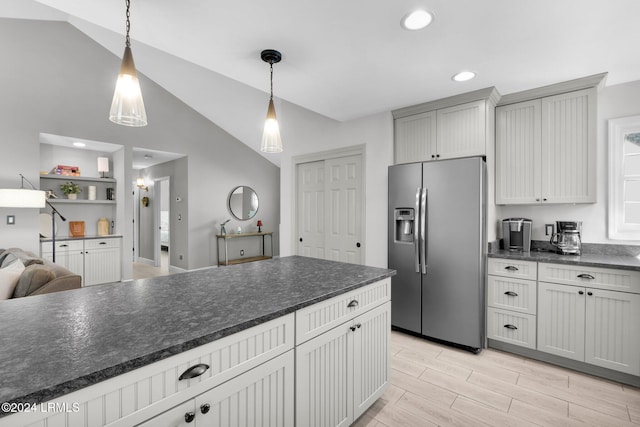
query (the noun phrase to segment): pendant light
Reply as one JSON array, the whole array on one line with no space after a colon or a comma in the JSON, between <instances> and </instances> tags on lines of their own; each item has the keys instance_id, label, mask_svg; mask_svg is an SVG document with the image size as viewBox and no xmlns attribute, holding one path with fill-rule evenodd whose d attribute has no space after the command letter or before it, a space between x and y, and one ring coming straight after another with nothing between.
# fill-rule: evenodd
<instances>
[{"instance_id":1,"label":"pendant light","mask_svg":"<svg viewBox=\"0 0 640 427\"><path fill-rule=\"evenodd\" d=\"M282 143L274 105L273 98L273 64L281 61L281 53L275 50L270 49L261 51L261 56L262 60L270 64L270 98L260 150L267 153L278 153L283 151Z\"/></svg>"},{"instance_id":2,"label":"pendant light","mask_svg":"<svg viewBox=\"0 0 640 427\"><path fill-rule=\"evenodd\" d=\"M138 127L147 125L147 118L139 83L130 46L130 0L126 0L126 44L113 98L109 118L114 123L126 126Z\"/></svg>"}]
</instances>

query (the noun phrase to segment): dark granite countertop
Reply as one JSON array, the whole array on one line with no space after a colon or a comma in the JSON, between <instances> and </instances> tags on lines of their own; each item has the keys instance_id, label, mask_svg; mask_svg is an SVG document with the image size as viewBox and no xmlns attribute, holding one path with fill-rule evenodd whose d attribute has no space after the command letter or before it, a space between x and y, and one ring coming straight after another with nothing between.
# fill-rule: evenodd
<instances>
[{"instance_id":1,"label":"dark granite countertop","mask_svg":"<svg viewBox=\"0 0 640 427\"><path fill-rule=\"evenodd\" d=\"M392 270L293 256L283 258L218 268L213 268L130 282L109 284L0 302L0 402L19 402L40 403L213 341L332 297L394 275Z\"/></svg>"},{"instance_id":2,"label":"dark granite countertop","mask_svg":"<svg viewBox=\"0 0 640 427\"><path fill-rule=\"evenodd\" d=\"M629 255L584 253L578 256L574 255L563 255L553 252L532 250L531 252L513 252L501 249L488 252L488 257L513 259L529 261L563 264L579 265L591 267L612 268L640 271L640 259L634 256Z\"/></svg>"}]
</instances>

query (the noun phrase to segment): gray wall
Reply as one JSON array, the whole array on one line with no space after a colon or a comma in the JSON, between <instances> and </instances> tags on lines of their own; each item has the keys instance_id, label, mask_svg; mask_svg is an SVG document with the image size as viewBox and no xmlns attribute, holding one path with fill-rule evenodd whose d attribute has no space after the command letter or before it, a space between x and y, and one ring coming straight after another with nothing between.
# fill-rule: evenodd
<instances>
[{"instance_id":1,"label":"gray wall","mask_svg":"<svg viewBox=\"0 0 640 427\"><path fill-rule=\"evenodd\" d=\"M124 150L114 155L114 162L123 161L123 166L114 165L114 174L123 174L122 182L132 183L132 146L186 154L189 160L186 176L178 179L188 183L179 209L182 213L185 241L184 266L190 269L214 264L217 256L213 237L220 221L229 217L226 206L227 193L236 185L249 185L257 191L261 201L261 218L269 230L277 231L280 215L279 169L143 75L139 75L149 122L148 127L130 128L112 124L107 117L121 60L67 23L58 22L0 19L0 56L9 60L10 66L0 67L2 98L0 105L0 147L2 154L0 173L0 188L18 187L21 183L17 174L22 173L34 182L38 180L40 164L40 146L38 136L41 132L120 144ZM38 210L0 208L0 246L18 246L38 251ZM117 232L123 234L124 278L131 277L130 253L133 243L131 227L122 227L133 220L133 199L118 194ZM7 226L4 217L9 214L16 214L17 225ZM243 222L244 229L251 222Z\"/></svg>"}]
</instances>

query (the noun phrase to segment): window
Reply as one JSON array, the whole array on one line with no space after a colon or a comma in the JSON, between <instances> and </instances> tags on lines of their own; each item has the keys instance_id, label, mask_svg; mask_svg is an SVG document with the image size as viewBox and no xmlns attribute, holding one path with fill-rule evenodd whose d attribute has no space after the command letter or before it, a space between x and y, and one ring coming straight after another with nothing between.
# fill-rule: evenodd
<instances>
[{"instance_id":1,"label":"window","mask_svg":"<svg viewBox=\"0 0 640 427\"><path fill-rule=\"evenodd\" d=\"M634 116L609 120L609 193L608 220L609 238L619 240L640 240L640 116Z\"/></svg>"}]
</instances>

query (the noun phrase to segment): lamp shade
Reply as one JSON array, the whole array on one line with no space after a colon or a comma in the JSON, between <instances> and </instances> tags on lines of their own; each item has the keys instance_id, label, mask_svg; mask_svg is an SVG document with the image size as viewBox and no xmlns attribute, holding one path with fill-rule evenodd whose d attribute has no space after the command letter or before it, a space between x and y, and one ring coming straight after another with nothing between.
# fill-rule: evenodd
<instances>
[{"instance_id":1,"label":"lamp shade","mask_svg":"<svg viewBox=\"0 0 640 427\"><path fill-rule=\"evenodd\" d=\"M118 77L110 111L109 119L113 122L122 125L136 127L147 125L147 118L140 87L130 47L126 45L123 57L121 68Z\"/></svg>"},{"instance_id":2,"label":"lamp shade","mask_svg":"<svg viewBox=\"0 0 640 427\"><path fill-rule=\"evenodd\" d=\"M278 124L275 111L273 99L271 98L269 103L267 115L264 128L260 151L268 153L279 153L283 151L283 148Z\"/></svg>"},{"instance_id":3,"label":"lamp shade","mask_svg":"<svg viewBox=\"0 0 640 427\"><path fill-rule=\"evenodd\" d=\"M0 207L27 208L44 208L46 199L44 191L25 189L0 189Z\"/></svg>"},{"instance_id":4,"label":"lamp shade","mask_svg":"<svg viewBox=\"0 0 640 427\"><path fill-rule=\"evenodd\" d=\"M109 158L107 157L98 157L97 160L98 168L98 172L109 172Z\"/></svg>"}]
</instances>

